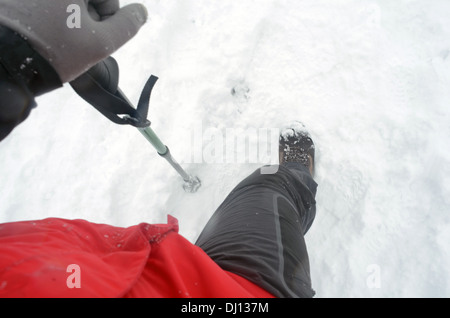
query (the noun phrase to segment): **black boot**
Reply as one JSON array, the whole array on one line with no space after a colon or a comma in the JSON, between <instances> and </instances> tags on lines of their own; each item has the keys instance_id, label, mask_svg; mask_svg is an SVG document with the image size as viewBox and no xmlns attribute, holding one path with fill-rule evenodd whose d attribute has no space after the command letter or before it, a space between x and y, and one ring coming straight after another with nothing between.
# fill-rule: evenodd
<instances>
[{"instance_id":1,"label":"black boot","mask_svg":"<svg viewBox=\"0 0 450 318\"><path fill-rule=\"evenodd\" d=\"M310 135L302 124L297 122L288 128L283 129L280 135L279 149L280 159L280 165L290 162L300 163L308 168L312 176L314 177L314 168L315 146L313 141Z\"/></svg>"}]
</instances>

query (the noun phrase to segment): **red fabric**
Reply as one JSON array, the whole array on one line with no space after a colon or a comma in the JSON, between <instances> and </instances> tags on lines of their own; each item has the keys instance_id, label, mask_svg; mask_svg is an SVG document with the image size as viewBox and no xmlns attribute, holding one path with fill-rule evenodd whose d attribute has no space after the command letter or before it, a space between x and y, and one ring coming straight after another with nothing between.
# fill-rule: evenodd
<instances>
[{"instance_id":1,"label":"red fabric","mask_svg":"<svg viewBox=\"0 0 450 318\"><path fill-rule=\"evenodd\" d=\"M178 234L178 221L170 216L168 224L155 225L141 224L126 229L79 220L51 219L0 224L0 297L154 297L233 298L267 298L272 297L269 293L243 278L223 270L216 264L199 248L188 241ZM70 283L79 282L79 289ZM72 264L77 265L78 269L70 268Z\"/></svg>"}]
</instances>

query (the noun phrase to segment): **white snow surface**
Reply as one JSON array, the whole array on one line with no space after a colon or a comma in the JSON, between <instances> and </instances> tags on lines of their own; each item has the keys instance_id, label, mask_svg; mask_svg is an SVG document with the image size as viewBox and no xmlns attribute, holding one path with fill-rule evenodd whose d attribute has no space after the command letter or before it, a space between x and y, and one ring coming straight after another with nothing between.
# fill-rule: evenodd
<instances>
[{"instance_id":1,"label":"white snow surface","mask_svg":"<svg viewBox=\"0 0 450 318\"><path fill-rule=\"evenodd\" d=\"M310 258L313 286L319 297L450 297L450 120L450 0L241 0L208 1L204 0L142 0L149 10L149 20L136 37L114 55L121 67L120 87L135 103L150 73L160 77L152 96L149 118L155 131L170 148L175 158L189 158L191 144L185 141L199 125L217 130L279 127L298 119L306 125L316 144L317 218L306 238ZM203 185L196 194L184 193L180 178L135 129L111 123L77 96L67 84L61 89L38 98L38 106L27 120L0 144L0 223L56 217L78 219L124 227L142 223L165 223L167 213L179 218L181 235L194 242L211 215L235 185L260 165L252 163L193 163L180 159L187 171L202 178Z\"/></svg>"}]
</instances>

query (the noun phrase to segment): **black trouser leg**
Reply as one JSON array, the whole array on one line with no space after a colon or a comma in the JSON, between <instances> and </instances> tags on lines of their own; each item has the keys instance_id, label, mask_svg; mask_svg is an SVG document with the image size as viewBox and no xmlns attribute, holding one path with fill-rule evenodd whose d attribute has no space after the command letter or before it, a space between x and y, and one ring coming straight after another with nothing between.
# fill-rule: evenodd
<instances>
[{"instance_id":1,"label":"black trouser leg","mask_svg":"<svg viewBox=\"0 0 450 318\"><path fill-rule=\"evenodd\" d=\"M300 164L289 163L284 166L280 166L276 174L262 174L259 169L239 184L229 195L208 222L195 244L200 247L220 266L224 269L244 277L278 297L310 297L314 295L311 285L309 261L304 236L313 222L316 210L315 205L315 197L317 186L306 167Z\"/></svg>"}]
</instances>

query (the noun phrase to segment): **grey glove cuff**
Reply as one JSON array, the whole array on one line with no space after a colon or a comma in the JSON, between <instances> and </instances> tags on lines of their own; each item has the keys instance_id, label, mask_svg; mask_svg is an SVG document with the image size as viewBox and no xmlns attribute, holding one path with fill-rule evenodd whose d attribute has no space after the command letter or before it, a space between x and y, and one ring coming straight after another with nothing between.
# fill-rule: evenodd
<instances>
[{"instance_id":1,"label":"grey glove cuff","mask_svg":"<svg viewBox=\"0 0 450 318\"><path fill-rule=\"evenodd\" d=\"M147 19L147 12L144 6L139 4L132 4L120 9L118 0L0 0L0 24L5 26L23 35L35 50L51 64L58 74L63 83L69 82L86 72L91 67L112 54L135 35ZM72 16L80 22L75 27L69 23ZM79 9L71 12L70 8L77 8Z\"/></svg>"}]
</instances>

